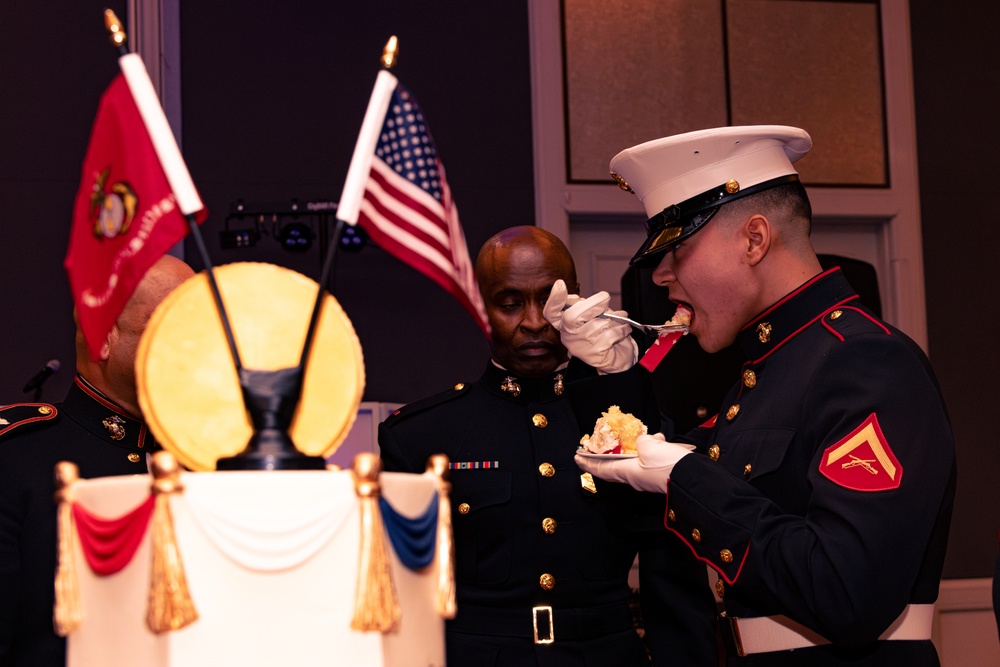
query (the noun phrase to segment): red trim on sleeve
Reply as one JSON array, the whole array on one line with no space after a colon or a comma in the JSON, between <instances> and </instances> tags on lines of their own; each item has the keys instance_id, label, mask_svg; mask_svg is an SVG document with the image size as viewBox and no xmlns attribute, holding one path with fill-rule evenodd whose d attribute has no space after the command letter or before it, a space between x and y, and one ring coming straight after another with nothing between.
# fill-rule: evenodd
<instances>
[{"instance_id":1,"label":"red trim on sleeve","mask_svg":"<svg viewBox=\"0 0 1000 667\"><path fill-rule=\"evenodd\" d=\"M705 563L718 573L728 585L735 584L739 577L746 562L749 552L749 546L743 554L735 575L731 578L713 561L700 555L698 551L692 546L687 536L668 525L668 521L665 516L664 523L666 528L677 536L689 549L696 559Z\"/></svg>"}]
</instances>

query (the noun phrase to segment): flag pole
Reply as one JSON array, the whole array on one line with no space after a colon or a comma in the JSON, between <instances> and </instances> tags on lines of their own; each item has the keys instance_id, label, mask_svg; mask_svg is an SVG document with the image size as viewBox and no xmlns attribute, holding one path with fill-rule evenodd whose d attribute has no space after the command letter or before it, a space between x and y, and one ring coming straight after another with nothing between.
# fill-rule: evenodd
<instances>
[{"instance_id":1,"label":"flag pole","mask_svg":"<svg viewBox=\"0 0 1000 667\"><path fill-rule=\"evenodd\" d=\"M105 22L111 41L120 50L119 64L168 182L180 213L185 217L206 271L213 300L220 316L232 359L237 370L243 403L254 429L247 447L240 454L216 460L216 470L324 469L326 464L322 457L306 455L297 449L288 432L301 395L303 371L302 366L266 371L243 368L230 323L195 214L204 208L194 186L142 60L137 54L129 53L126 47L126 36L120 22L111 10L105 10Z\"/></svg>"},{"instance_id":2,"label":"flag pole","mask_svg":"<svg viewBox=\"0 0 1000 667\"><path fill-rule=\"evenodd\" d=\"M354 227L357 223L360 204L371 166L372 158L392 91L396 84L396 79L388 71L398 61L398 38L393 34L386 43L380 60L383 67L380 71L373 89L348 171L343 190L337 207L335 231L322 266L316 302L313 310L299 365L304 368L310 348L321 308L323 295L335 262L336 252L346 224Z\"/></svg>"},{"instance_id":3,"label":"flag pole","mask_svg":"<svg viewBox=\"0 0 1000 667\"><path fill-rule=\"evenodd\" d=\"M202 206L180 154L146 70L140 59L135 61L125 61L120 58L133 58L127 47L127 36L120 21L112 9L105 9L104 14L106 28L109 34L109 39L119 52L121 69L131 88L136 87L153 92L144 96L147 100L155 98L156 103L140 106L140 95L132 94L150 134L171 188L178 200L178 205L187 222L207 275L212 296L221 319L229 350L238 373L242 372L243 368L229 320L214 273L213 266L194 214ZM158 134L149 127L151 119L155 125L166 125L166 131Z\"/></svg>"}]
</instances>

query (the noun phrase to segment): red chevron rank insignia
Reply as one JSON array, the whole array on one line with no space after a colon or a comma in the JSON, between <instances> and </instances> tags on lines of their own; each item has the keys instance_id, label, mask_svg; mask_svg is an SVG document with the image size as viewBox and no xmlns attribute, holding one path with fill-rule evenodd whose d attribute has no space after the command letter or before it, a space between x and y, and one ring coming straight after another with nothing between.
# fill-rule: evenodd
<instances>
[{"instance_id":1,"label":"red chevron rank insignia","mask_svg":"<svg viewBox=\"0 0 1000 667\"><path fill-rule=\"evenodd\" d=\"M854 490L870 492L884 491L899 488L904 469L888 445L874 412L862 424L844 438L826 449L819 470L824 476L840 486Z\"/></svg>"}]
</instances>

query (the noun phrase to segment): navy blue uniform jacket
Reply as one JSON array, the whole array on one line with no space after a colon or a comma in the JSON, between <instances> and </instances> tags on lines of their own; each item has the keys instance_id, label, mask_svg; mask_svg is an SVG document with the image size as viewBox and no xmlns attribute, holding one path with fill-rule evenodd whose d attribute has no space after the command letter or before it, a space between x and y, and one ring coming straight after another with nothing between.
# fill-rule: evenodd
<instances>
[{"instance_id":1,"label":"navy blue uniform jacket","mask_svg":"<svg viewBox=\"0 0 1000 667\"><path fill-rule=\"evenodd\" d=\"M608 409L607 395L656 431L660 420L644 369L602 377L574 359L566 370L542 379L511 378L520 388L517 396L503 389L508 373L489 362L480 381L401 408L380 426L379 439L384 470L423 473L429 455L444 452L450 459L451 502L456 550L457 618L446 625L449 665L591 665L603 667L648 664L629 614L628 572L640 545L637 533L620 530L621 515L608 516L601 494L621 492L613 483L587 487L573 458L582 434L591 432L597 418ZM691 558L680 542L660 530L657 550L676 549L679 571L693 567L677 586L690 586L708 597L709 612L693 613L687 599L676 599L646 615L647 635L654 642L670 643L669 632L703 652L712 640L712 601L703 565ZM552 606L554 643L534 645L532 607ZM706 652L688 662L679 651L676 662L664 654L662 664L704 664ZM547 617L543 615L542 637L547 635ZM664 502L660 495L658 516L662 517ZM653 633L650 625L667 629Z\"/></svg>"},{"instance_id":2,"label":"navy blue uniform jacket","mask_svg":"<svg viewBox=\"0 0 1000 667\"><path fill-rule=\"evenodd\" d=\"M934 603L942 570L955 486L955 451L946 411L926 357L912 341L864 309L839 270L833 269L815 277L747 325L737 337L747 357L740 382L730 390L715 421L680 438L698 444L699 452L683 458L673 470L668 487L666 526L686 542L690 550L718 572L726 613L739 618L783 614L819 633L834 645L730 659L732 664L885 665L937 665L938 659L931 641L876 641L908 604Z\"/></svg>"},{"instance_id":3,"label":"navy blue uniform jacket","mask_svg":"<svg viewBox=\"0 0 1000 667\"><path fill-rule=\"evenodd\" d=\"M0 665L7 667L63 667L65 663L65 640L56 635L53 628L54 582L56 566L57 542L54 467L60 460L77 463L81 478L147 473L146 452L156 445L145 424L118 407L78 376L63 402L54 406L39 404L23 404L0 408L0 431Z\"/></svg>"}]
</instances>

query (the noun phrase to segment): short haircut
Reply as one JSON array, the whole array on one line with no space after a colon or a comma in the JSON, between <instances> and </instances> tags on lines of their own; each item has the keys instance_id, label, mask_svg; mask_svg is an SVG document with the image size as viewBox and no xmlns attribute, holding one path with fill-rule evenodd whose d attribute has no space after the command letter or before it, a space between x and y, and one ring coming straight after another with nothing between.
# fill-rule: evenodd
<instances>
[{"instance_id":1,"label":"short haircut","mask_svg":"<svg viewBox=\"0 0 1000 667\"><path fill-rule=\"evenodd\" d=\"M799 181L782 185L743 197L724 205L721 210L730 221L758 213L775 218L774 222L795 221L803 223L800 228L806 237L810 234L812 215L811 205L805 189Z\"/></svg>"}]
</instances>

